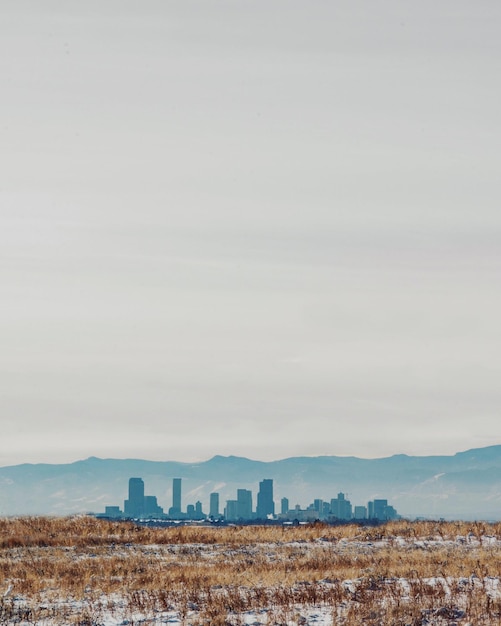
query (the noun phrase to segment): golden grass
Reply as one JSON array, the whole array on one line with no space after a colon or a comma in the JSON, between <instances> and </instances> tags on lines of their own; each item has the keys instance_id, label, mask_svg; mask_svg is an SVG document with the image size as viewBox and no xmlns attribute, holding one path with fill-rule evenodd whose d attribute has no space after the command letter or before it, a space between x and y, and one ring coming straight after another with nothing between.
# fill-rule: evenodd
<instances>
[{"instance_id":1,"label":"golden grass","mask_svg":"<svg viewBox=\"0 0 501 626\"><path fill-rule=\"evenodd\" d=\"M324 604L332 608L333 624L423 624L426 618L478 624L501 624L501 602L488 586L489 579L501 579L501 524L454 522L392 522L375 528L350 525L335 527L318 524L297 527L263 526L146 528L123 522L112 522L83 516L68 518L37 517L0 520L0 598L10 583L13 597L22 598L27 622L44 618L61 624L62 612L76 623L98 623L106 604L103 598L117 594L129 609L154 616L158 611L176 610L186 621L193 610L190 624L237 625L243 613L267 608L267 624L290 623L298 607ZM9 623L9 615L20 622L20 604L4 598L0 604L0 623ZM56 603L71 597L84 602L86 608L75 617L63 602L53 617ZM53 602L46 608L41 605L47 600ZM432 577L443 581L430 584Z\"/></svg>"}]
</instances>

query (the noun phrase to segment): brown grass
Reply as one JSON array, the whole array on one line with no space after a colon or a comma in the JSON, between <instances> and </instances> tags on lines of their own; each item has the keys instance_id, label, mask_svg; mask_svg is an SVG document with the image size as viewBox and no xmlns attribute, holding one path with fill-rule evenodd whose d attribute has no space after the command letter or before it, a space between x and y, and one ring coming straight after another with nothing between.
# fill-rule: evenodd
<instances>
[{"instance_id":1,"label":"brown grass","mask_svg":"<svg viewBox=\"0 0 501 626\"><path fill-rule=\"evenodd\" d=\"M106 598L120 597L120 610L153 616L162 611L174 610L190 624L237 625L246 611L268 610L262 623L277 624L293 623L301 607L331 606L334 624L403 625L463 623L501 624L501 602L489 587L489 580L501 578L501 524L432 522L394 522L374 528L352 525L331 527L320 524L296 527L265 526L146 528L129 523L111 522L84 516L68 518L25 518L0 520L0 623L22 622L35 623L44 619L58 623L98 623L105 611L115 610ZM66 602L71 597L83 603L77 612ZM9 598L1 598L9 583L13 589Z\"/></svg>"}]
</instances>

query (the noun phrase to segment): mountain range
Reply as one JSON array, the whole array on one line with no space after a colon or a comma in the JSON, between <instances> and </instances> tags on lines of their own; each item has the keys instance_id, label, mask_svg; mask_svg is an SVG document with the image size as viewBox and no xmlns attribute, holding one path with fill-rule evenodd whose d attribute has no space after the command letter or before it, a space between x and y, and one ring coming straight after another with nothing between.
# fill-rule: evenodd
<instances>
[{"instance_id":1,"label":"mountain range","mask_svg":"<svg viewBox=\"0 0 501 626\"><path fill-rule=\"evenodd\" d=\"M106 505L118 505L121 509L127 496L128 478L136 476L144 479L146 495L157 495L159 505L167 511L172 503L172 478L182 478L182 505L202 501L204 511L208 510L209 494L214 491L220 492L221 509L227 499L235 499L237 488L251 489L255 501L259 483L264 478L273 478L276 509L280 511L280 498L288 497L291 509L298 503L304 509L317 497L328 501L342 491L353 505L364 504L376 498L385 498L403 516L412 517L501 520L501 445L466 450L450 456L409 456L402 454L376 459L332 456L310 457L293 457L270 462L265 462L234 456L216 456L202 463L165 462L134 459L102 459L94 457L67 464L24 464L0 467L0 516L36 514L63 515L84 512L102 513Z\"/></svg>"}]
</instances>

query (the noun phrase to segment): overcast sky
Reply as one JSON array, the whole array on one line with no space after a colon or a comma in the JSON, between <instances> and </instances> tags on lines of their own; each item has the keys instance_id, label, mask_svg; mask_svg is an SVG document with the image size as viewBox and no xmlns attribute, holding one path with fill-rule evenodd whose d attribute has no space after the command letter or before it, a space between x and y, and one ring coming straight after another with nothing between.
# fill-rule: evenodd
<instances>
[{"instance_id":1,"label":"overcast sky","mask_svg":"<svg viewBox=\"0 0 501 626\"><path fill-rule=\"evenodd\" d=\"M3 0L0 6L0 416L0 465L28 462L67 462L90 456L196 461L227 453L268 460L297 455L451 454L468 448L501 443L501 179L501 4L498 0L344 1L330 0Z\"/></svg>"}]
</instances>

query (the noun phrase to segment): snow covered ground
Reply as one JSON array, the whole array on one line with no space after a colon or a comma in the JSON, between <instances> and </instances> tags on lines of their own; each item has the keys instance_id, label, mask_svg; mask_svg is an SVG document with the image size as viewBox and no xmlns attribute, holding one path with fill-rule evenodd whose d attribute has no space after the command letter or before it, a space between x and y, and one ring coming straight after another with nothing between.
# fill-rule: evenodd
<instances>
[{"instance_id":1,"label":"snow covered ground","mask_svg":"<svg viewBox=\"0 0 501 626\"><path fill-rule=\"evenodd\" d=\"M247 545L209 544L126 544L107 547L104 554L80 552L70 547L53 554L48 547L9 550L10 562L28 560L43 565L45 557L65 559L72 563L91 562L100 558L130 560L136 562L143 557L149 568L174 568L181 572L184 566L196 564L210 569L223 567L225 562L240 562L244 569L256 562L276 563L281 572L287 559L326 559L332 562L330 577L300 580L276 582L270 587L266 582L213 585L193 594L187 589L142 589L124 582L122 590L102 594L92 575L80 596L64 595L54 583L31 595L16 592L21 580L6 576L0 588L0 624L55 626L70 624L77 626L122 626L167 624L185 626L351 626L358 623L367 626L407 625L418 626L477 626L501 623L501 590L500 575L487 575L487 564L499 562L501 540L498 536L470 534L453 537L431 536L422 537L392 536L336 539L321 537L314 540ZM391 569L399 560L405 563L419 557L430 562L436 575L424 576L419 571L406 577L391 575ZM355 577L338 579L336 565L347 562L356 570L358 562L366 564L368 558L373 568L362 567ZM451 568L464 569L465 575L446 575ZM235 597L242 597L242 609L235 609ZM253 597L252 610L244 605ZM255 598L259 596L262 602L256 607Z\"/></svg>"}]
</instances>

